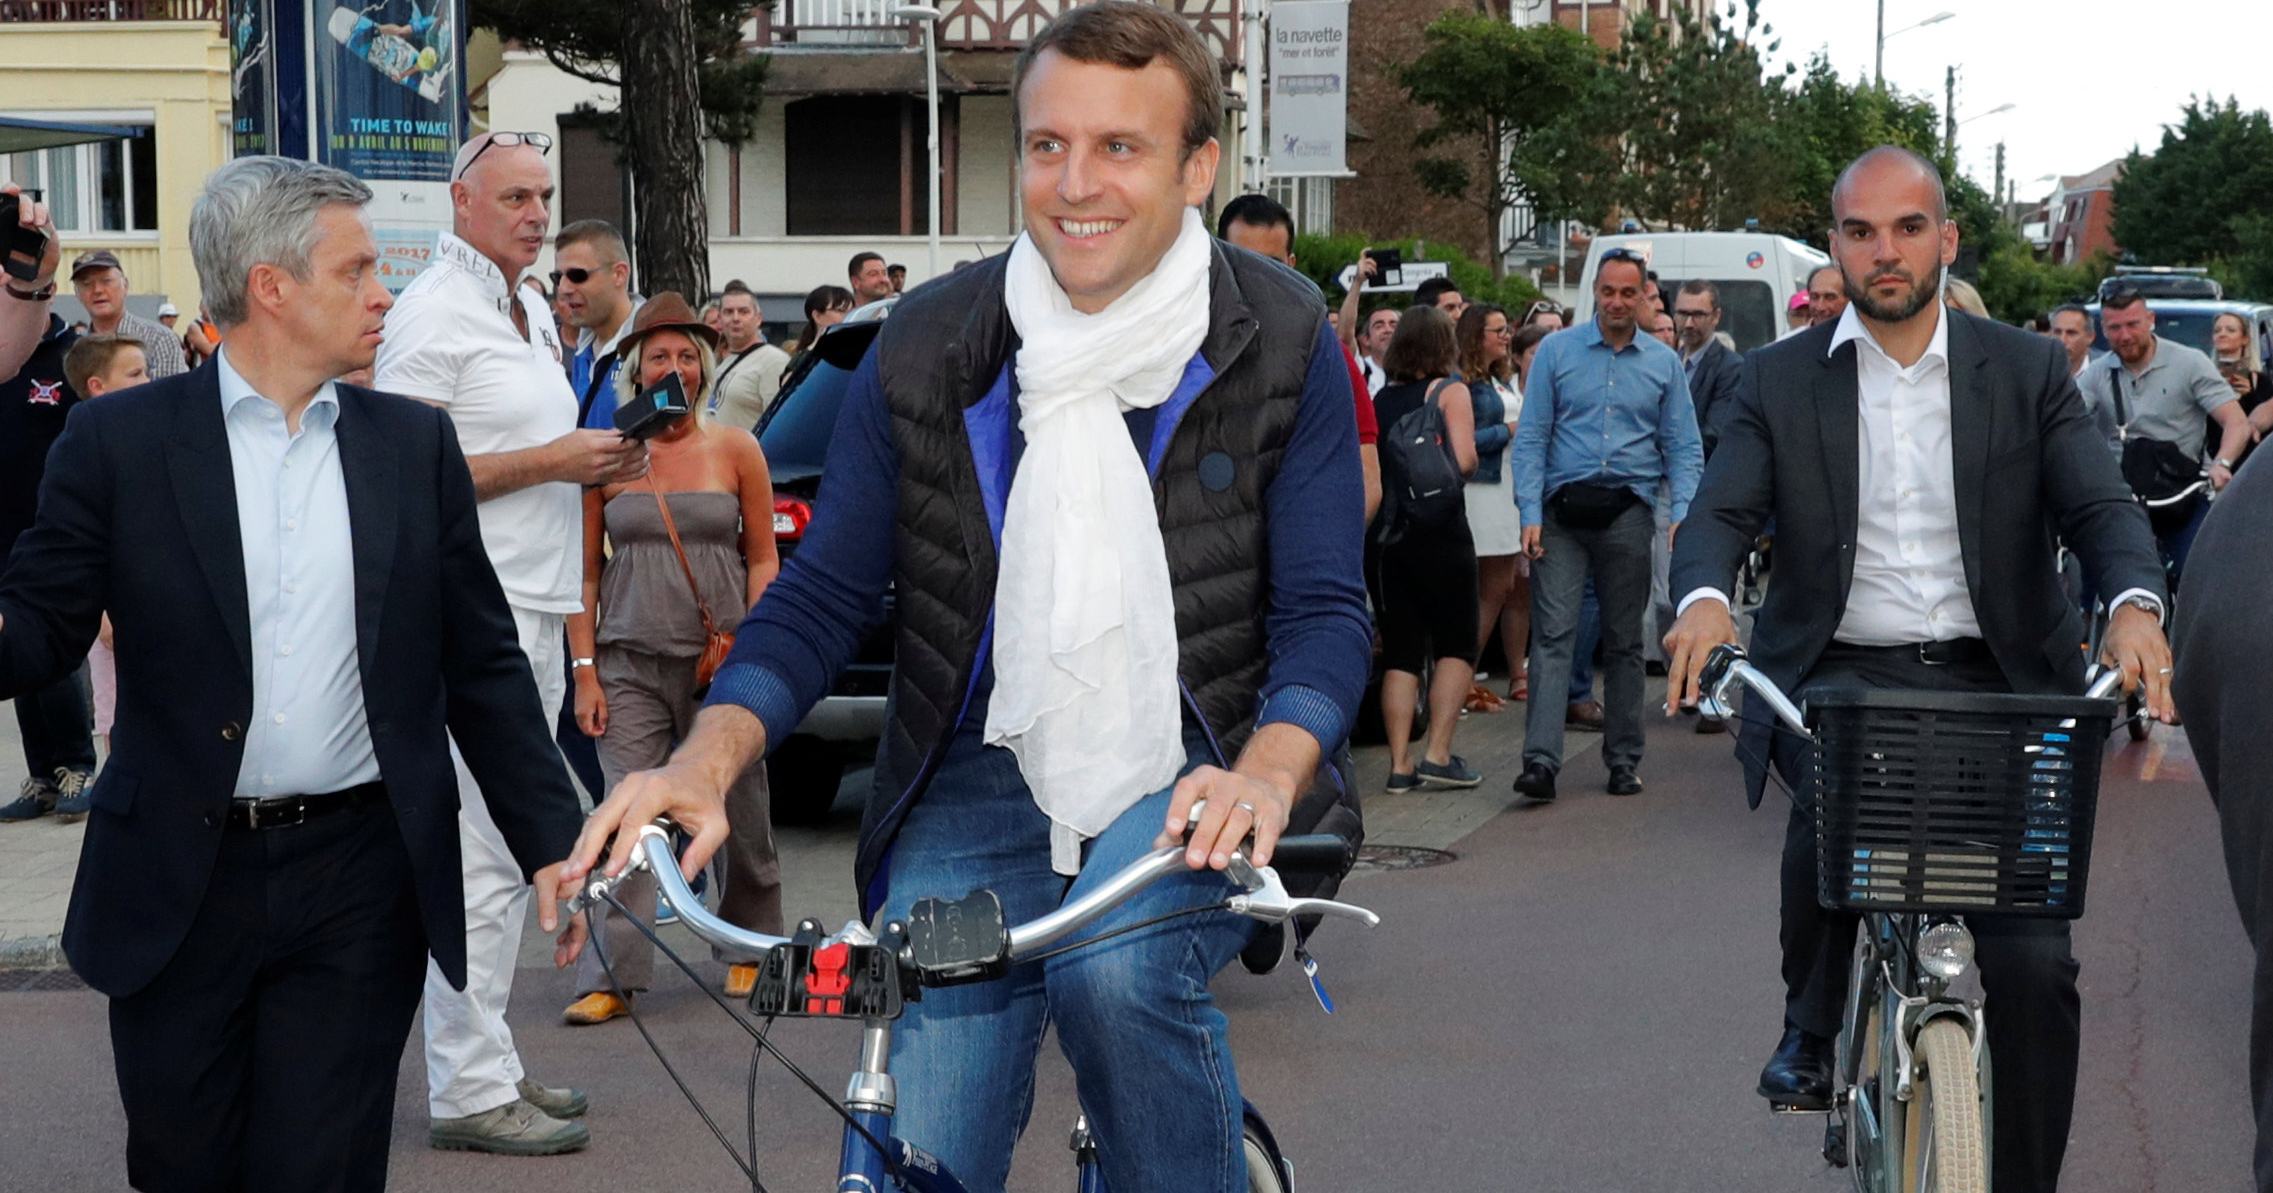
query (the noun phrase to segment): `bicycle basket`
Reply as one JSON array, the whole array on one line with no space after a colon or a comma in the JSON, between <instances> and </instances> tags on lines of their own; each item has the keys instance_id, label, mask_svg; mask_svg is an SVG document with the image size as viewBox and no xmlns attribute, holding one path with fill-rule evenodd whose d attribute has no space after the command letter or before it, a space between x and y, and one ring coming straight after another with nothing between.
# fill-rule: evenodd
<instances>
[{"instance_id":1,"label":"bicycle basket","mask_svg":"<svg viewBox=\"0 0 2273 1193\"><path fill-rule=\"evenodd\" d=\"M2115 701L2078 697L1890 690L1812 692L1808 706L1818 742L1813 773L1819 900L1826 907L1850 911L1984 913L2073 919L2083 912L2103 747L2118 707Z\"/></svg>"}]
</instances>

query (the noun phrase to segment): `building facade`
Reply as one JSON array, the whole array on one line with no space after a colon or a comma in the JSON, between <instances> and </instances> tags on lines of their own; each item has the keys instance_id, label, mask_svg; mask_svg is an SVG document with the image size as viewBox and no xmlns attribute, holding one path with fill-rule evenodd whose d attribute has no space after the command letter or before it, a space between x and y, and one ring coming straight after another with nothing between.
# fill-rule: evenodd
<instances>
[{"instance_id":1,"label":"building facade","mask_svg":"<svg viewBox=\"0 0 2273 1193\"><path fill-rule=\"evenodd\" d=\"M2120 252L2112 234L2113 207L2112 188L2121 171L2123 161L2119 158L2080 176L2063 176L2053 194L2046 199L2044 208L2045 242L2040 247L2054 264L2075 264L2100 254L2115 255Z\"/></svg>"},{"instance_id":2,"label":"building facade","mask_svg":"<svg viewBox=\"0 0 2273 1193\"><path fill-rule=\"evenodd\" d=\"M54 211L64 260L97 247L115 252L130 280L130 309L148 318L168 300L188 314L195 312L199 291L187 239L188 212L206 175L228 158L230 150L230 59L220 20L221 0L0 0L0 115L31 119L137 127L143 134L121 141L0 155L0 179L42 191ZM66 284L57 303L58 312L77 319L81 313Z\"/></svg>"}]
</instances>

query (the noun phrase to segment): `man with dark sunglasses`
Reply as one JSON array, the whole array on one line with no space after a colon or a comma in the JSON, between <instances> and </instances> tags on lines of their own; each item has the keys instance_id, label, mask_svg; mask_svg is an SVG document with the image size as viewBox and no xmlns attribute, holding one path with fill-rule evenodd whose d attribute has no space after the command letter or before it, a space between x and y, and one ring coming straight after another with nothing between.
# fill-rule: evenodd
<instances>
[{"instance_id":1,"label":"man with dark sunglasses","mask_svg":"<svg viewBox=\"0 0 2273 1193\"><path fill-rule=\"evenodd\" d=\"M595 429L612 429L616 404L613 382L616 361L615 350L644 299L632 293L627 247L618 231L606 221L590 219L573 222L562 229L555 240L555 268L551 276L558 291L560 306L578 334L568 364L570 381L579 398L579 425Z\"/></svg>"}]
</instances>

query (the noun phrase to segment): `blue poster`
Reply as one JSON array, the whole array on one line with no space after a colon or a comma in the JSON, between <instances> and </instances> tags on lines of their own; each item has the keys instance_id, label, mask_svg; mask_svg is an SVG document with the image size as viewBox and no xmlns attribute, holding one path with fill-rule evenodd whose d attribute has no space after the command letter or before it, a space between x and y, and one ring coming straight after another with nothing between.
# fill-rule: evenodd
<instances>
[{"instance_id":1,"label":"blue poster","mask_svg":"<svg viewBox=\"0 0 2273 1193\"><path fill-rule=\"evenodd\" d=\"M233 157L278 153L277 138L275 24L269 0L229 0L227 18L231 52Z\"/></svg>"},{"instance_id":2,"label":"blue poster","mask_svg":"<svg viewBox=\"0 0 2273 1193\"><path fill-rule=\"evenodd\" d=\"M462 0L379 0L366 4L307 0L306 16L314 58L312 78L317 92L313 158L348 171L373 186L375 197L370 209L381 255L380 274L388 288L399 291L426 266L439 233L451 227L450 166L466 134L467 114L461 65L464 50Z\"/></svg>"}]
</instances>

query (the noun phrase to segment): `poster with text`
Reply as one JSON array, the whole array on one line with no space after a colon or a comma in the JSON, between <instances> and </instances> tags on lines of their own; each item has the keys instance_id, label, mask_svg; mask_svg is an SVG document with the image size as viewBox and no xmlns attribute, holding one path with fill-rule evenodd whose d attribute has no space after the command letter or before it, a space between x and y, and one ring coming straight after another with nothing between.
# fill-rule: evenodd
<instances>
[{"instance_id":1,"label":"poster with text","mask_svg":"<svg viewBox=\"0 0 2273 1193\"><path fill-rule=\"evenodd\" d=\"M227 17L231 51L232 153L233 157L277 153L275 22L269 0L229 0Z\"/></svg>"},{"instance_id":2,"label":"poster with text","mask_svg":"<svg viewBox=\"0 0 2273 1193\"><path fill-rule=\"evenodd\" d=\"M439 233L450 228L449 170L466 125L464 85L460 68L464 48L459 0L381 0L365 5L309 0L315 47L319 118L314 158L358 176L373 187L372 219L382 254L381 273L390 289L399 290L424 268Z\"/></svg>"},{"instance_id":3,"label":"poster with text","mask_svg":"<svg viewBox=\"0 0 2273 1193\"><path fill-rule=\"evenodd\" d=\"M1348 69L1348 0L1279 0L1269 8L1269 87L1267 171L1274 176L1345 176L1345 140Z\"/></svg>"}]
</instances>

